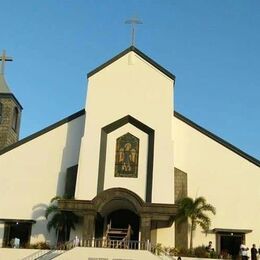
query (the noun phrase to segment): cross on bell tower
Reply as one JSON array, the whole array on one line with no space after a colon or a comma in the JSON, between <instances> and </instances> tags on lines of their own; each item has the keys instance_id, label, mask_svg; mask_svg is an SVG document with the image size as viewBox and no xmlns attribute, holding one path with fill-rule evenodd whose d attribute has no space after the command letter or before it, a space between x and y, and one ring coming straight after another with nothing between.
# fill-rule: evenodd
<instances>
[{"instance_id":1,"label":"cross on bell tower","mask_svg":"<svg viewBox=\"0 0 260 260\"><path fill-rule=\"evenodd\" d=\"M4 69L6 60L7 61L12 61L14 60L10 57L8 57L6 56L6 52L7 51L3 50L2 55L0 57L1 64L1 68L0 73L3 74L4 74Z\"/></svg>"},{"instance_id":2,"label":"cross on bell tower","mask_svg":"<svg viewBox=\"0 0 260 260\"><path fill-rule=\"evenodd\" d=\"M14 60L10 57L7 57L4 49L0 58L0 114L0 150L18 141L19 137L20 123L22 107L19 102L14 95L10 90L5 80L4 75L5 62Z\"/></svg>"}]
</instances>

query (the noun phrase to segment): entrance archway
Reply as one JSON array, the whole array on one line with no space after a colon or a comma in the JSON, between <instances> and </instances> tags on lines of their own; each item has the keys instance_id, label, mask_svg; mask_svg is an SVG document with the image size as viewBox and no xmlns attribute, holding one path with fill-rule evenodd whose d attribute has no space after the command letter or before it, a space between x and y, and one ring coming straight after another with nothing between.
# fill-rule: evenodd
<instances>
[{"instance_id":1,"label":"entrance archway","mask_svg":"<svg viewBox=\"0 0 260 260\"><path fill-rule=\"evenodd\" d=\"M114 211L107 216L107 220L109 224L110 223L113 228L127 229L129 225L131 226L131 230L132 230L130 239L133 240L138 241L139 239L139 217L133 212L129 210L124 209L121 209Z\"/></svg>"},{"instance_id":2,"label":"entrance archway","mask_svg":"<svg viewBox=\"0 0 260 260\"><path fill-rule=\"evenodd\" d=\"M95 237L98 238L106 237L108 233L112 232L116 232L116 229L121 229L128 230L130 224L131 229L131 233L130 240L139 240L140 215L140 211L142 200L138 201L137 198L139 199L134 193L117 190L116 195L114 192L113 194L108 191L103 193L104 197L100 195L98 196L97 211L97 215L95 221ZM102 199L101 201L100 196Z\"/></svg>"},{"instance_id":3,"label":"entrance archway","mask_svg":"<svg viewBox=\"0 0 260 260\"><path fill-rule=\"evenodd\" d=\"M174 204L152 203L146 203L141 197L131 190L117 187L108 189L100 193L94 198L91 200L59 200L58 205L61 210L75 211L82 214L83 220L82 238L86 240L96 238L102 238L105 234L108 222L108 218L116 220L117 225L125 225L125 223L120 223L119 219L131 219L132 217L126 217L127 215L132 215L135 220L132 224L134 229L134 233L133 238L142 241L151 240L151 230L156 227L159 228L170 227L174 221L174 217L177 212L177 206ZM127 230L127 235L129 236L129 230ZM138 235L140 231L140 238Z\"/></svg>"}]
</instances>

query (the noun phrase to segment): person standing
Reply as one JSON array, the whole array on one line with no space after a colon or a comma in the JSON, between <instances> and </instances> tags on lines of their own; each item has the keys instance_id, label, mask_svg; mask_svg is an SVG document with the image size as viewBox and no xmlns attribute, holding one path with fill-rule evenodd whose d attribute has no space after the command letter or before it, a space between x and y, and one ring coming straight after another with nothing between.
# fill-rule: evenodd
<instances>
[{"instance_id":1,"label":"person standing","mask_svg":"<svg viewBox=\"0 0 260 260\"><path fill-rule=\"evenodd\" d=\"M253 244L251 250L251 260L257 260L257 251L256 246L257 245Z\"/></svg>"},{"instance_id":2,"label":"person standing","mask_svg":"<svg viewBox=\"0 0 260 260\"><path fill-rule=\"evenodd\" d=\"M248 252L249 248L248 248L242 243L240 246L240 252L242 260L248 260Z\"/></svg>"},{"instance_id":3,"label":"person standing","mask_svg":"<svg viewBox=\"0 0 260 260\"><path fill-rule=\"evenodd\" d=\"M212 241L209 241L209 243L207 247L206 245L206 249L209 253L210 252L214 251L214 248L212 246Z\"/></svg>"}]
</instances>

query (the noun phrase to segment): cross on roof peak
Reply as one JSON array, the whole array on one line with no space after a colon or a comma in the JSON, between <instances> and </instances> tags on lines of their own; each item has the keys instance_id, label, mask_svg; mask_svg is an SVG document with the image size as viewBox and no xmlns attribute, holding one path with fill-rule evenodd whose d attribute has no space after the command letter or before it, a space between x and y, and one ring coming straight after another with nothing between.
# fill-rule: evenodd
<instances>
[{"instance_id":1,"label":"cross on roof peak","mask_svg":"<svg viewBox=\"0 0 260 260\"><path fill-rule=\"evenodd\" d=\"M143 22L136 17L133 16L133 17L128 20L125 21L125 24L131 24L132 28L132 35L131 39L132 38L131 42L132 46L135 46L135 26L138 24L143 24Z\"/></svg>"},{"instance_id":2,"label":"cross on roof peak","mask_svg":"<svg viewBox=\"0 0 260 260\"><path fill-rule=\"evenodd\" d=\"M14 60L10 57L8 57L6 56L6 52L4 49L2 52L2 55L0 56L1 66L0 74L4 74L4 70L5 62L8 61L12 61Z\"/></svg>"}]
</instances>

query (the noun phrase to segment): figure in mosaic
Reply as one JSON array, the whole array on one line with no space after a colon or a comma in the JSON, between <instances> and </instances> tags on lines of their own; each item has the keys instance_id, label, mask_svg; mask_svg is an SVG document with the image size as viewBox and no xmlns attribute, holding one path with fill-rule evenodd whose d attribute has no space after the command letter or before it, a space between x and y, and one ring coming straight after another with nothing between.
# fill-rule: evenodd
<instances>
[{"instance_id":1,"label":"figure in mosaic","mask_svg":"<svg viewBox=\"0 0 260 260\"><path fill-rule=\"evenodd\" d=\"M118 138L116 144L116 153L115 172L115 176L118 177L137 177L138 171L138 163L139 143L139 139L131 134L129 133L128 133Z\"/></svg>"}]
</instances>

